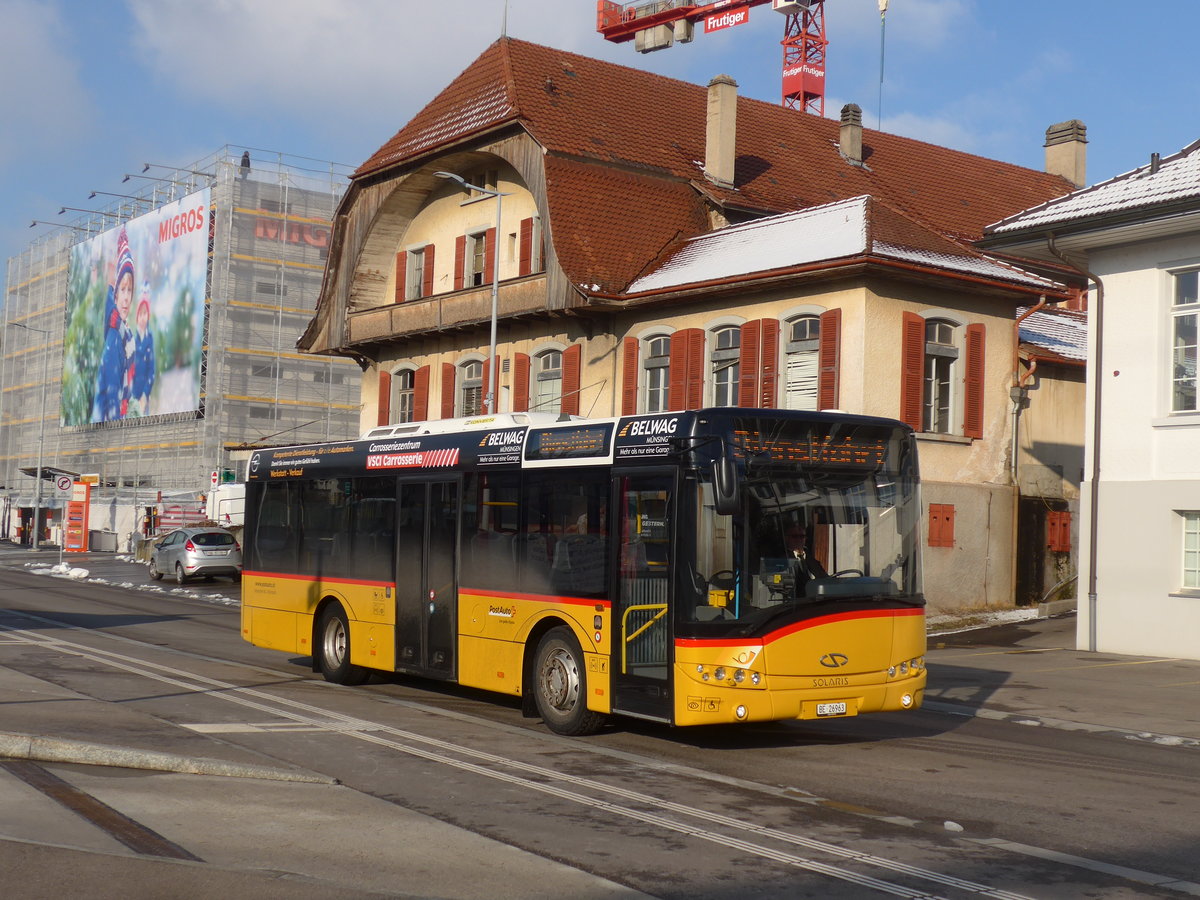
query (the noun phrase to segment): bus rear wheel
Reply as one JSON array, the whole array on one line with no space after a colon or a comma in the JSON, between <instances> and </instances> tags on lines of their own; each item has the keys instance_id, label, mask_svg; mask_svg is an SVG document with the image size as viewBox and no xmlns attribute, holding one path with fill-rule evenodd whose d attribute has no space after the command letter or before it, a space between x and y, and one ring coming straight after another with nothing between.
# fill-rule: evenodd
<instances>
[{"instance_id":1,"label":"bus rear wheel","mask_svg":"<svg viewBox=\"0 0 1200 900\"><path fill-rule=\"evenodd\" d=\"M351 663L350 642L350 632L346 615L340 605L334 603L327 607L322 614L319 621L317 639L318 666L325 680L335 684L348 685L358 685L366 681L369 676L369 670Z\"/></svg>"},{"instance_id":2,"label":"bus rear wheel","mask_svg":"<svg viewBox=\"0 0 1200 900\"><path fill-rule=\"evenodd\" d=\"M583 654L569 628L559 626L548 631L539 643L536 653L534 671L534 690L537 709L547 727L555 733L571 736L580 736L598 732L605 722L605 716L587 709L587 685Z\"/></svg>"}]
</instances>

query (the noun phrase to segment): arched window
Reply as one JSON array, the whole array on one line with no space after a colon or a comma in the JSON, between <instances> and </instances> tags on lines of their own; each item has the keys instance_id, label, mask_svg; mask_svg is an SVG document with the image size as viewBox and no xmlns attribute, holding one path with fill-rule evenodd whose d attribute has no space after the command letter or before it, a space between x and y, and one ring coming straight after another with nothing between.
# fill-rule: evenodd
<instances>
[{"instance_id":1,"label":"arched window","mask_svg":"<svg viewBox=\"0 0 1200 900\"><path fill-rule=\"evenodd\" d=\"M710 333L710 351L709 355L712 390L712 406L735 406L738 402L740 343L740 326L724 326Z\"/></svg>"},{"instance_id":2,"label":"arched window","mask_svg":"<svg viewBox=\"0 0 1200 900\"><path fill-rule=\"evenodd\" d=\"M958 361L960 354L960 327L955 323L945 319L932 318L925 321L923 431L940 433L953 433L956 426L955 411L958 405L955 388L961 377L958 371Z\"/></svg>"},{"instance_id":3,"label":"arched window","mask_svg":"<svg viewBox=\"0 0 1200 900\"><path fill-rule=\"evenodd\" d=\"M647 413L664 412L669 409L668 401L670 370L670 335L655 335L644 340L643 344L644 352L642 364L644 372L644 384L641 411Z\"/></svg>"},{"instance_id":4,"label":"arched window","mask_svg":"<svg viewBox=\"0 0 1200 900\"><path fill-rule=\"evenodd\" d=\"M407 423L415 420L415 371L411 369L404 369L394 373L392 381L394 395L392 405L392 423Z\"/></svg>"},{"instance_id":5,"label":"arched window","mask_svg":"<svg viewBox=\"0 0 1200 900\"><path fill-rule=\"evenodd\" d=\"M786 370L784 407L788 409L799 410L815 410L819 408L820 357L820 318L816 315L803 315L789 321L785 335Z\"/></svg>"},{"instance_id":6,"label":"arched window","mask_svg":"<svg viewBox=\"0 0 1200 900\"><path fill-rule=\"evenodd\" d=\"M547 412L557 414L561 411L563 383L563 353L558 350L547 350L538 354L534 360L535 381L532 402L530 409L537 412Z\"/></svg>"},{"instance_id":7,"label":"arched window","mask_svg":"<svg viewBox=\"0 0 1200 900\"><path fill-rule=\"evenodd\" d=\"M456 410L456 416L474 416L481 414L483 399L482 394L483 364L481 360L466 361L458 367L458 406Z\"/></svg>"}]
</instances>

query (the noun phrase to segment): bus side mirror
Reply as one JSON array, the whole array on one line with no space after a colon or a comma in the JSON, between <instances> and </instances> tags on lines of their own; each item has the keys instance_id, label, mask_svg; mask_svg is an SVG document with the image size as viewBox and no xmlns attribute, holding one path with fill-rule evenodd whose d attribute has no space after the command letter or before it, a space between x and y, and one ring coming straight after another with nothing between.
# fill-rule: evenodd
<instances>
[{"instance_id":1,"label":"bus side mirror","mask_svg":"<svg viewBox=\"0 0 1200 900\"><path fill-rule=\"evenodd\" d=\"M720 515L735 515L741 511L740 485L738 481L736 468L732 460L723 453L720 458L714 461L713 470L714 502L715 511Z\"/></svg>"}]
</instances>

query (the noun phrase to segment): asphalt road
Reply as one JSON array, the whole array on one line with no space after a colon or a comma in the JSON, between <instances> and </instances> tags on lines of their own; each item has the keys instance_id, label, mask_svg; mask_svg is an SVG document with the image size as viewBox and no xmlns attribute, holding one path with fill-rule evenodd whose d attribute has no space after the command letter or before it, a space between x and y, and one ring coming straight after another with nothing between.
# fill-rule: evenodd
<instances>
[{"instance_id":1,"label":"asphalt road","mask_svg":"<svg viewBox=\"0 0 1200 900\"><path fill-rule=\"evenodd\" d=\"M820 723L783 723L734 729L675 730L627 720L590 739L553 736L508 699L407 678L379 679L361 688L334 688L312 676L308 661L251 647L239 640L235 589L228 582L152 590L144 567L108 559L88 567L96 581L57 579L0 569L0 669L19 681L23 703L8 705L0 730L54 729L60 736L181 753L226 759L318 773L341 784L295 788L297 797L261 799L258 820L246 813L251 783L213 777L180 784L108 767L46 766L47 770L197 859L228 873L270 869L353 892L431 896L652 896L665 898L901 897L1179 897L1200 882L1195 846L1200 809L1200 749L1133 742L1107 733L1028 727L1017 721L964 717L931 710ZM16 809L3 812L2 837L22 828L22 848L77 847L82 839L50 841ZM434 846L418 858L388 850L436 835L435 845L457 851L439 860ZM521 856L509 869L490 861L501 849ZM475 858L487 862L481 873L467 879ZM253 818L255 829L229 827Z\"/></svg>"}]
</instances>

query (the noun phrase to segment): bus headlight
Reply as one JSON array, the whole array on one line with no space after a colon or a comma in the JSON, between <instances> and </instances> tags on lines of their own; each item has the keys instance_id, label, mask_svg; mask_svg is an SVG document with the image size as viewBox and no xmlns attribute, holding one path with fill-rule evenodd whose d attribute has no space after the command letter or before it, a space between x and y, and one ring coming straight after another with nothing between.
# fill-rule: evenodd
<instances>
[{"instance_id":1,"label":"bus headlight","mask_svg":"<svg viewBox=\"0 0 1200 900\"><path fill-rule=\"evenodd\" d=\"M719 667L715 670L714 675L717 681L721 681L725 680L726 676L726 669L723 667Z\"/></svg>"},{"instance_id":2,"label":"bus headlight","mask_svg":"<svg viewBox=\"0 0 1200 900\"><path fill-rule=\"evenodd\" d=\"M900 662L899 669L899 675L906 675L908 671L908 661Z\"/></svg>"},{"instance_id":3,"label":"bus headlight","mask_svg":"<svg viewBox=\"0 0 1200 900\"><path fill-rule=\"evenodd\" d=\"M747 708L743 705L738 705L735 710L735 714L738 719L745 719L747 715Z\"/></svg>"},{"instance_id":4,"label":"bus headlight","mask_svg":"<svg viewBox=\"0 0 1200 900\"><path fill-rule=\"evenodd\" d=\"M887 673L889 678L895 677L897 673L896 667L894 665L889 668Z\"/></svg>"},{"instance_id":5,"label":"bus headlight","mask_svg":"<svg viewBox=\"0 0 1200 900\"><path fill-rule=\"evenodd\" d=\"M756 686L760 684L762 677L760 673L756 672L752 672L750 678L752 685Z\"/></svg>"},{"instance_id":6,"label":"bus headlight","mask_svg":"<svg viewBox=\"0 0 1200 900\"><path fill-rule=\"evenodd\" d=\"M911 708L913 704L913 696L909 693L904 693L900 699L901 706L905 709Z\"/></svg>"},{"instance_id":7,"label":"bus headlight","mask_svg":"<svg viewBox=\"0 0 1200 900\"><path fill-rule=\"evenodd\" d=\"M733 676L733 680L735 683L740 684L745 681L746 674L743 669L737 669Z\"/></svg>"}]
</instances>

